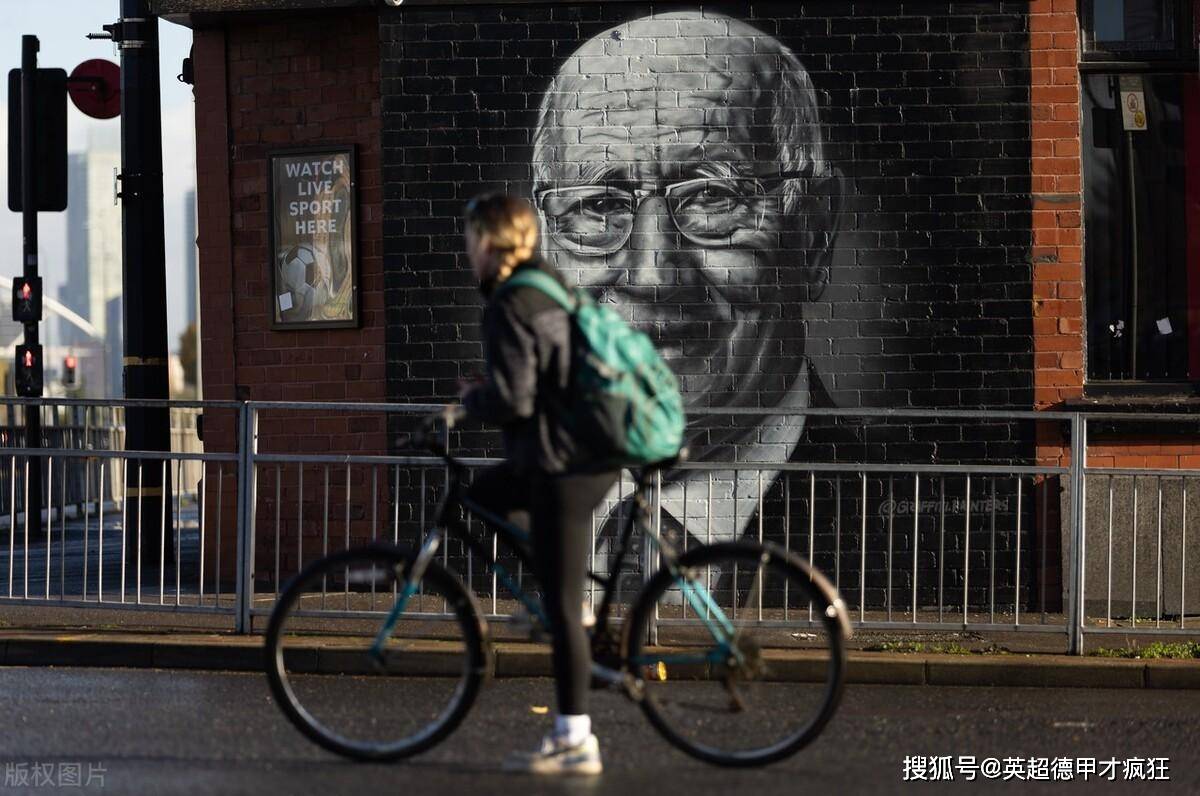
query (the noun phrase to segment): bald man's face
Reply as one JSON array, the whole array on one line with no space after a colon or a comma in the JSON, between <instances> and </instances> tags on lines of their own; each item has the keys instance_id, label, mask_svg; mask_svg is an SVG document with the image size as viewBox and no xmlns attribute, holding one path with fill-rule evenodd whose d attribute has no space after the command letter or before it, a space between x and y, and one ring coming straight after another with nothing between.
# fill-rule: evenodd
<instances>
[{"instance_id":1,"label":"bald man's face","mask_svg":"<svg viewBox=\"0 0 1200 796\"><path fill-rule=\"evenodd\" d=\"M551 122L542 132L546 153L535 192L544 225L545 249L557 266L649 334L680 377L689 406L755 405L764 394L781 396L801 368L803 340L780 321L796 314L797 293L785 287L797 280L783 272L804 255L794 249L787 255L789 217L783 212L780 156L771 125L770 94L759 87L772 84L766 67L729 74L662 73L654 57L633 60L638 67L624 74L568 77L569 60L550 100Z\"/></svg>"}]
</instances>

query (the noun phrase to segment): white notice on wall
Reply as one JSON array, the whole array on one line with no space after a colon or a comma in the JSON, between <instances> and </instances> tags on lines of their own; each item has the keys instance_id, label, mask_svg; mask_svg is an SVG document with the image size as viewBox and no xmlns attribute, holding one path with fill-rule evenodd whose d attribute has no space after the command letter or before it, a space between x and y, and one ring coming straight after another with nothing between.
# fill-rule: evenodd
<instances>
[{"instance_id":1,"label":"white notice on wall","mask_svg":"<svg viewBox=\"0 0 1200 796\"><path fill-rule=\"evenodd\" d=\"M1121 75L1119 79L1120 85L1120 97L1123 125L1123 129L1127 131L1146 131L1148 124L1141 75Z\"/></svg>"},{"instance_id":2,"label":"white notice on wall","mask_svg":"<svg viewBox=\"0 0 1200 796\"><path fill-rule=\"evenodd\" d=\"M1168 335L1172 334L1173 330L1169 317L1164 317L1156 321L1157 328L1160 335Z\"/></svg>"}]
</instances>

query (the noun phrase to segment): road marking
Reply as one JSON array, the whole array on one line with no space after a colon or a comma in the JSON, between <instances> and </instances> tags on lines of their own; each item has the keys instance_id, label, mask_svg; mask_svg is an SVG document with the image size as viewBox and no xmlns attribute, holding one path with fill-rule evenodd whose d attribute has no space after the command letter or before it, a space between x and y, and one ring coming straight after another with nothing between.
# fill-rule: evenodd
<instances>
[{"instance_id":1,"label":"road marking","mask_svg":"<svg viewBox=\"0 0 1200 796\"><path fill-rule=\"evenodd\" d=\"M1094 723L1083 721L1055 721L1052 726L1055 728L1065 728L1088 729L1095 726Z\"/></svg>"}]
</instances>

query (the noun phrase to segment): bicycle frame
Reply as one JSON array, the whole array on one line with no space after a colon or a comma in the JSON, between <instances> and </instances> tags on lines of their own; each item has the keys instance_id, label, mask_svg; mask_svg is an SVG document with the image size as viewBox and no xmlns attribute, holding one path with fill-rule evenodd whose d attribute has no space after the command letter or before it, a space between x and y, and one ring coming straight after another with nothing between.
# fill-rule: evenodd
<instances>
[{"instance_id":1,"label":"bicycle frame","mask_svg":"<svg viewBox=\"0 0 1200 796\"><path fill-rule=\"evenodd\" d=\"M676 550L675 526L652 516L651 483L669 463L635 473L637 487L614 528L611 568L587 576L602 587L590 640L590 688L614 691L636 703L667 740L691 756L721 765L745 766L771 762L790 755L817 736L833 714L842 691L845 669L843 638L828 619L846 623L843 603L826 579L777 545L742 541ZM492 668L486 626L474 596L445 560L447 541L455 537L508 592L548 630L547 611L534 589L496 560L499 556L512 569L510 554L538 575L530 537L523 529L470 500L466 467L435 442L429 446L447 466L445 489L418 549L406 551L387 543L346 550L312 563L279 595L267 633L267 672L273 695L290 721L307 736L329 750L360 760L395 760L427 750L448 736L462 722ZM371 721L365 734L344 732L332 723L346 714L311 710L311 690L294 688L293 676L310 674L411 676L403 662L412 650L424 657L426 648L392 638L394 631L406 635L405 609L416 594L441 594L447 622L460 630L459 641L435 648L438 673L458 675L454 692L430 694L445 706L436 716L420 706L416 726L405 734L381 739ZM757 590L760 600L769 574L795 583L795 593L821 606L826 628L831 632L822 700L789 724L768 728L772 735L747 748L751 733L736 730L726 738L708 739L707 724L738 713L751 729L762 723L751 710L779 711L772 689L754 691L761 699L749 699L753 682L771 682L771 666L753 635L754 620L736 615L737 608ZM335 616L368 621L378 629L373 637L359 638L361 621L346 628L347 640L368 642L370 647L336 644L328 672L321 663L312 671L309 655L288 655L287 642L294 637L305 649L307 633L341 628L289 626L289 617L313 615L302 606L319 578L324 598L326 577L341 580L344 572L347 606ZM639 527L646 533L647 569L660 560L662 567L620 597L634 552L633 535ZM669 649L659 647L658 621L673 627L688 619L686 633L664 637ZM677 709L702 710L702 724L678 724ZM711 682L702 691L712 696L694 699L693 679ZM442 657L463 662L451 672L440 672ZM371 604L349 598L370 588ZM369 697L386 681L372 680ZM659 682L689 680L683 688ZM382 587L383 612L374 598ZM811 588L797 580L807 574Z\"/></svg>"},{"instance_id":2,"label":"bicycle frame","mask_svg":"<svg viewBox=\"0 0 1200 796\"><path fill-rule=\"evenodd\" d=\"M377 634L370 653L378 659L382 658L384 648L408 601L415 593L426 568L443 541L442 532L459 539L493 572L504 587L545 630L550 625L541 602L521 588L503 565L498 562L485 542L493 535L537 576L529 547L529 536L523 529L472 501L465 493L461 478L464 466L445 452L437 451L449 469L448 490L435 511L434 526L424 540L395 603ZM736 629L705 587L692 579L678 567L674 550L662 540L645 519L650 509L646 496L648 471L638 475L634 498L635 508L623 522L614 563L607 578L589 570L588 577L603 587L601 602L596 614L595 632L601 634L606 631L619 579L623 573L633 534L640 526L647 539L655 546L689 604L705 625L717 646L703 657L710 661L726 660L731 654L741 663L742 653L731 643ZM478 535L451 510L461 506L470 515L482 521L485 531Z\"/></svg>"}]
</instances>

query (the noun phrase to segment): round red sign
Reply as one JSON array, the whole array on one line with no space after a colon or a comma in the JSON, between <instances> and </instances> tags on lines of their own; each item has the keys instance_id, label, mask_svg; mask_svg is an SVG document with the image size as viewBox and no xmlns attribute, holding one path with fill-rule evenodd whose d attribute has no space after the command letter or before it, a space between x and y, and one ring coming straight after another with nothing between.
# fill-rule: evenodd
<instances>
[{"instance_id":1,"label":"round red sign","mask_svg":"<svg viewBox=\"0 0 1200 796\"><path fill-rule=\"evenodd\" d=\"M82 63L75 68L68 79L68 92L75 106L83 113L93 118L108 119L120 116L120 67L111 61L100 59L92 59Z\"/></svg>"}]
</instances>

